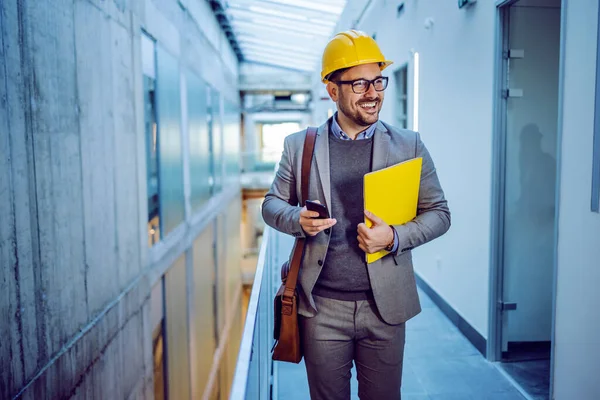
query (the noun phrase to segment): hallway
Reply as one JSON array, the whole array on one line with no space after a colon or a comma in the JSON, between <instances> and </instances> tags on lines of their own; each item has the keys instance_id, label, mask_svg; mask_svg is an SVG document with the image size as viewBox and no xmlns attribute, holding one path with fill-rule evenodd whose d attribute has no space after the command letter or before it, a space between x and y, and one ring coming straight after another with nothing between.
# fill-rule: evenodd
<instances>
[{"instance_id":1,"label":"hallway","mask_svg":"<svg viewBox=\"0 0 600 400\"><path fill-rule=\"evenodd\" d=\"M337 209L359 210L359 175L429 153L445 199L430 195L432 173L421 174L416 214L423 215L432 196L449 205L453 227L439 239L425 243L418 221L396 231L399 253L412 252L422 312L407 323L402 399L513 399L600 400L600 290L600 245L600 0L389 1L365 0L227 0L59 1L1 0L0 9L0 326L0 399L137 399L274 400L310 398L304 365L272 363L274 297L293 239L272 228L298 236L297 206L301 206L301 156L285 138L309 126L335 126L376 142L389 139L385 158L371 150L371 162L335 151L317 152L310 199L318 199L345 223L355 219ZM403 275L395 283L382 274L389 309L416 303L412 271L396 269L389 262L390 277ZM353 265L335 257L345 249L321 235L305 271L319 272L300 284L315 288L326 256L344 267ZM357 267L360 277L330 269L320 281L358 290L380 286ZM287 182L280 211L262 216L261 206L277 174ZM335 176L346 162L359 169L350 186ZM356 53L356 64L346 62L360 40L377 56ZM369 118L339 118L346 102ZM366 138L376 118L387 130ZM404 128L417 139L399 146ZM403 182L389 179L385 186L405 189ZM358 398L358 383L352 381L353 398ZM393 194L383 193L396 206Z\"/></svg>"}]
</instances>

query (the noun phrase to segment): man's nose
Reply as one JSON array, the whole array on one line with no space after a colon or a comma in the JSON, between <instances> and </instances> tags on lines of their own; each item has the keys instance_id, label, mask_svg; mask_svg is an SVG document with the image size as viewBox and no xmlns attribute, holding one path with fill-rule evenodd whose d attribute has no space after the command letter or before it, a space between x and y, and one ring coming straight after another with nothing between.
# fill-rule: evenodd
<instances>
[{"instance_id":1,"label":"man's nose","mask_svg":"<svg viewBox=\"0 0 600 400\"><path fill-rule=\"evenodd\" d=\"M375 89L374 87L374 83L370 83L370 84L366 93L365 91L365 97L371 98L375 98L378 97L378 93Z\"/></svg>"}]
</instances>

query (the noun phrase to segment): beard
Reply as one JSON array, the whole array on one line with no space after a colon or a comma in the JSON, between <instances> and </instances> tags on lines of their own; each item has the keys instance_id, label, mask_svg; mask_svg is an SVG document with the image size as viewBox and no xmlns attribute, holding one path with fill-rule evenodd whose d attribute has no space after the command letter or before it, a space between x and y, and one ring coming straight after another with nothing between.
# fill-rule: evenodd
<instances>
[{"instance_id":1,"label":"beard","mask_svg":"<svg viewBox=\"0 0 600 400\"><path fill-rule=\"evenodd\" d=\"M370 99L362 99L356 103L356 109L352 109L347 102L343 95L340 95L340 98L338 104L339 111L343 113L346 117L353 121L357 125L366 127L371 125L377 121L379 117L380 107L382 100L381 98L377 97ZM361 113L360 106L361 103L371 102L376 101L376 108L377 112L373 115Z\"/></svg>"}]
</instances>

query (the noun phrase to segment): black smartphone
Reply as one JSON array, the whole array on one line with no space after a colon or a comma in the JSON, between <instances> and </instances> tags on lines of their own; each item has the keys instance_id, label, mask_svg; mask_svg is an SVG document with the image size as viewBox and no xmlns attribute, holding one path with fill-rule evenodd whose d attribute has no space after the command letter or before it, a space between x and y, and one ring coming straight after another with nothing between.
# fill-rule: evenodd
<instances>
[{"instance_id":1,"label":"black smartphone","mask_svg":"<svg viewBox=\"0 0 600 400\"><path fill-rule=\"evenodd\" d=\"M318 212L319 214L320 215L316 218L329 218L329 214L327 209L325 205L308 200L305 203L307 210L312 211Z\"/></svg>"}]
</instances>

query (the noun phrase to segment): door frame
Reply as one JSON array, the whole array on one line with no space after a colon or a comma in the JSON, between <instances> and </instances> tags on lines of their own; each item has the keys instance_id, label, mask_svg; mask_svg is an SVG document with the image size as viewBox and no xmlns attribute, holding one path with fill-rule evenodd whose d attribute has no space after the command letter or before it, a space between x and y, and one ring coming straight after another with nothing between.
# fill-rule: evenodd
<instances>
[{"instance_id":1,"label":"door frame","mask_svg":"<svg viewBox=\"0 0 600 400\"><path fill-rule=\"evenodd\" d=\"M494 68L494 97L493 104L494 116L492 146L492 190L490 246L490 263L488 336L486 352L487 359L491 361L500 361L502 346L502 314L500 306L502 300L504 267L503 253L504 231L505 166L506 154L506 116L507 100L503 94L508 71L504 55L508 50L508 31L509 7L518 0L496 0Z\"/></svg>"},{"instance_id":2,"label":"door frame","mask_svg":"<svg viewBox=\"0 0 600 400\"><path fill-rule=\"evenodd\" d=\"M494 93L493 108L494 112L492 150L492 207L490 241L489 315L488 322L488 336L486 354L487 360L497 362L502 360L502 316L501 305L503 290L504 262L503 258L505 174L506 146L506 109L507 99L503 96L508 70L503 55L508 49L509 7L519 0L495 0L496 12L495 11ZM553 268L552 301L551 353L550 366L550 399L554 392L555 356L556 342L555 330L558 257L558 228L560 204L560 189L561 185L560 170L562 156L561 147L563 132L563 100L564 86L566 7L568 0L561 0L559 52L558 105L557 110L557 178L555 194L554 259Z\"/></svg>"}]
</instances>

